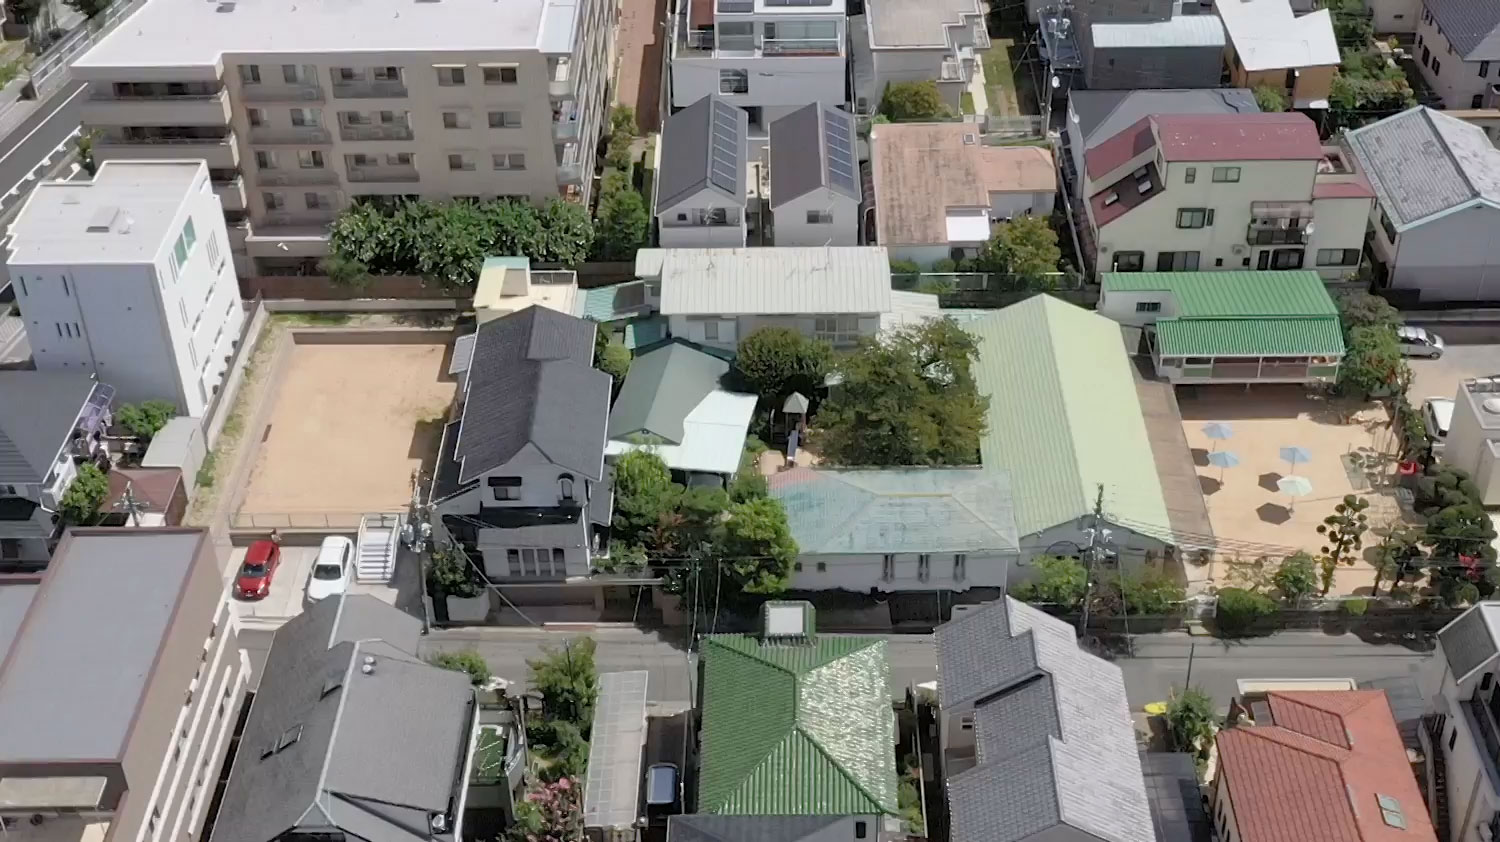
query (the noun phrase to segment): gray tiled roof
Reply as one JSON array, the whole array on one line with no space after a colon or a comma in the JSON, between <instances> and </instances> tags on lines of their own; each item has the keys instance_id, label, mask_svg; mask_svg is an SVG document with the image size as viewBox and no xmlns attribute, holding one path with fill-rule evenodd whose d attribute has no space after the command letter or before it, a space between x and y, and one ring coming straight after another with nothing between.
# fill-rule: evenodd
<instances>
[{"instance_id":1,"label":"gray tiled roof","mask_svg":"<svg viewBox=\"0 0 1500 842\"><path fill-rule=\"evenodd\" d=\"M90 374L45 371L0 371L0 482L11 484L39 484L44 480L58 454L70 437L81 412L97 383Z\"/></svg>"},{"instance_id":2,"label":"gray tiled roof","mask_svg":"<svg viewBox=\"0 0 1500 842\"><path fill-rule=\"evenodd\" d=\"M730 368L727 361L680 342L671 342L639 355L634 359L609 416L608 434L611 439L620 439L633 434L655 436L673 444L683 443L685 418L710 394L720 387L720 382Z\"/></svg>"},{"instance_id":3,"label":"gray tiled roof","mask_svg":"<svg viewBox=\"0 0 1500 842\"><path fill-rule=\"evenodd\" d=\"M1351 149L1364 168L1379 199L1380 206L1398 228L1403 229L1437 214L1478 201L1500 206L1500 153L1480 128L1434 110L1419 106L1346 134Z\"/></svg>"},{"instance_id":4,"label":"gray tiled roof","mask_svg":"<svg viewBox=\"0 0 1500 842\"><path fill-rule=\"evenodd\" d=\"M835 824L846 822L846 816L825 816L763 815L741 816L706 814L673 815L668 822L668 842L797 842Z\"/></svg>"},{"instance_id":5,"label":"gray tiled roof","mask_svg":"<svg viewBox=\"0 0 1500 842\"><path fill-rule=\"evenodd\" d=\"M610 376L591 367L596 324L536 305L485 323L478 330L468 376L467 393L455 453L462 465L458 483L464 484L509 461L528 445L534 445L549 461L596 482L601 475L611 382Z\"/></svg>"},{"instance_id":6,"label":"gray tiled roof","mask_svg":"<svg viewBox=\"0 0 1500 842\"><path fill-rule=\"evenodd\" d=\"M657 176L658 194L656 211L665 210L705 189L713 189L731 203L743 204L746 198L748 127L748 115L744 110L729 104L717 95L708 95L668 117L662 132L661 168ZM711 179L716 131L724 132L727 128L728 135L718 141L737 153L738 165L725 175L731 178L730 190ZM727 112L734 120L721 120L716 128L716 103L728 105Z\"/></svg>"},{"instance_id":7,"label":"gray tiled roof","mask_svg":"<svg viewBox=\"0 0 1500 842\"><path fill-rule=\"evenodd\" d=\"M773 209L817 189L827 187L856 202L860 202L861 196L858 180L845 184L831 176L825 122L838 122L845 127L844 134L852 138L854 134L853 116L847 112L826 107L819 103L811 103L772 122L769 128L771 199Z\"/></svg>"},{"instance_id":8,"label":"gray tiled roof","mask_svg":"<svg viewBox=\"0 0 1500 842\"><path fill-rule=\"evenodd\" d=\"M1015 842L1055 825L1066 825L1107 842L1154 842L1154 832L1120 669L1078 648L1071 626L1027 605L1007 598L959 617L938 629L939 691L944 708L976 698L974 714L979 765L954 777L948 786L953 842Z\"/></svg>"},{"instance_id":9,"label":"gray tiled roof","mask_svg":"<svg viewBox=\"0 0 1500 842\"><path fill-rule=\"evenodd\" d=\"M1435 18L1441 31L1455 51L1467 61L1495 60L1500 58L1500 4L1492 0L1427 0L1424 6Z\"/></svg>"},{"instance_id":10,"label":"gray tiled roof","mask_svg":"<svg viewBox=\"0 0 1500 842\"><path fill-rule=\"evenodd\" d=\"M467 750L473 693L466 675L430 665L378 636L383 635L414 645L419 622L370 596L353 595L319 602L277 631L248 720L214 830L214 839L229 842L267 842L294 828L319 829L331 824L361 838L387 840L428 839L421 831L433 813L447 813L460 779L460 761Z\"/></svg>"},{"instance_id":11,"label":"gray tiled roof","mask_svg":"<svg viewBox=\"0 0 1500 842\"><path fill-rule=\"evenodd\" d=\"M1495 657L1500 650L1496 629L1500 627L1500 602L1483 602L1471 608L1458 618L1447 625L1437 635L1454 680L1459 680Z\"/></svg>"},{"instance_id":12,"label":"gray tiled roof","mask_svg":"<svg viewBox=\"0 0 1500 842\"><path fill-rule=\"evenodd\" d=\"M1247 89L1231 88L1227 89L1177 89L1112 91L1076 90L1069 93L1069 108L1074 113L1086 147L1114 136L1150 114L1192 115L1201 114L1259 113L1259 108L1251 91Z\"/></svg>"}]
</instances>

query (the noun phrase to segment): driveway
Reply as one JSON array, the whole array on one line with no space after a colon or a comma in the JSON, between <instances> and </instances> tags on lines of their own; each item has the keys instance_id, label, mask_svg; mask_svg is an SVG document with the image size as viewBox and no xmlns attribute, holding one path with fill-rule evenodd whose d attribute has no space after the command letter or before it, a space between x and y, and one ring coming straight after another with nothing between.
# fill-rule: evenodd
<instances>
[{"instance_id":1,"label":"driveway","mask_svg":"<svg viewBox=\"0 0 1500 842\"><path fill-rule=\"evenodd\" d=\"M668 40L671 32L666 0L621 0L616 45L618 60L615 89L615 101L634 108L641 134L649 134L659 130L662 77Z\"/></svg>"},{"instance_id":2,"label":"driveway","mask_svg":"<svg viewBox=\"0 0 1500 842\"><path fill-rule=\"evenodd\" d=\"M1413 374L1413 383L1407 397L1414 405L1420 405L1425 398L1434 397L1455 398L1462 380L1500 374L1500 343L1488 344L1456 344L1450 343L1442 358L1436 360L1414 359L1408 361ZM1444 338L1448 338L1446 331L1442 331Z\"/></svg>"}]
</instances>

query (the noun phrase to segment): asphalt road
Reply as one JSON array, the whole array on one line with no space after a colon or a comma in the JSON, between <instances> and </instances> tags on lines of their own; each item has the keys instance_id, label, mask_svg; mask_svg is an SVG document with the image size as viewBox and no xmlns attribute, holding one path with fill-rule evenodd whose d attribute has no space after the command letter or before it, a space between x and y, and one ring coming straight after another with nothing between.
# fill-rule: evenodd
<instances>
[{"instance_id":1,"label":"asphalt road","mask_svg":"<svg viewBox=\"0 0 1500 842\"><path fill-rule=\"evenodd\" d=\"M79 126L79 110L86 92L86 82L73 82L45 101L0 140L0 192L8 191L17 184L54 148Z\"/></svg>"},{"instance_id":2,"label":"asphalt road","mask_svg":"<svg viewBox=\"0 0 1500 842\"><path fill-rule=\"evenodd\" d=\"M1351 678L1363 684L1414 677L1428 653L1414 644L1367 643L1352 635L1333 636L1317 632L1286 632L1269 637L1231 643L1179 633L1136 636L1133 656L1118 658L1133 709L1164 699L1187 679L1188 662L1192 662L1192 682L1224 705L1236 691L1236 681L1243 678ZM692 696L689 683L690 658L677 641L634 629L610 629L588 632L598 643L596 662L601 671L644 669L650 673L648 695L653 702L669 707L688 704ZM434 631L424 642L426 652L476 648L497 675L524 683L527 660L537 657L544 645L556 646L580 633L493 628ZM936 679L935 652L929 635L889 635L893 695L909 685Z\"/></svg>"}]
</instances>

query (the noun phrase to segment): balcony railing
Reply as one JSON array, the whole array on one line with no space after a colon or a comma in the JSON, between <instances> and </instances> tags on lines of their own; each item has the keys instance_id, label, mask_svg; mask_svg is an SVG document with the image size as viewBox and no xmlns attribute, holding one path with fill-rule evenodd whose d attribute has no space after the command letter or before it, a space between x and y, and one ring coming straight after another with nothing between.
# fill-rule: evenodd
<instances>
[{"instance_id":1,"label":"balcony railing","mask_svg":"<svg viewBox=\"0 0 1500 842\"><path fill-rule=\"evenodd\" d=\"M408 89L401 80L363 80L361 81L337 82L332 85L333 96L337 98L404 98L408 97Z\"/></svg>"},{"instance_id":2,"label":"balcony railing","mask_svg":"<svg viewBox=\"0 0 1500 842\"><path fill-rule=\"evenodd\" d=\"M340 138L345 141L409 141L414 139L414 133L410 125L340 125Z\"/></svg>"},{"instance_id":3,"label":"balcony railing","mask_svg":"<svg viewBox=\"0 0 1500 842\"><path fill-rule=\"evenodd\" d=\"M1285 228L1260 226L1252 224L1247 228L1246 243L1252 245L1304 245L1309 242L1310 236L1305 226L1289 227Z\"/></svg>"},{"instance_id":4,"label":"balcony railing","mask_svg":"<svg viewBox=\"0 0 1500 842\"><path fill-rule=\"evenodd\" d=\"M336 184L338 180L337 172L324 168L310 168L306 169L267 171L261 171L257 178L260 184L264 186L290 186Z\"/></svg>"},{"instance_id":5,"label":"balcony railing","mask_svg":"<svg viewBox=\"0 0 1500 842\"><path fill-rule=\"evenodd\" d=\"M563 98L573 95L573 84L570 58L559 58L552 67L549 82L549 96L556 98Z\"/></svg>"},{"instance_id":6,"label":"balcony railing","mask_svg":"<svg viewBox=\"0 0 1500 842\"><path fill-rule=\"evenodd\" d=\"M560 185L581 184L583 168L581 163L564 163L558 165L557 172L557 180Z\"/></svg>"},{"instance_id":7,"label":"balcony railing","mask_svg":"<svg viewBox=\"0 0 1500 842\"><path fill-rule=\"evenodd\" d=\"M347 175L348 181L360 183L379 182L415 182L420 180L420 176L415 167L361 167L349 166Z\"/></svg>"},{"instance_id":8,"label":"balcony railing","mask_svg":"<svg viewBox=\"0 0 1500 842\"><path fill-rule=\"evenodd\" d=\"M840 42L835 39L763 39L761 51L764 56L838 55L840 51Z\"/></svg>"},{"instance_id":9,"label":"balcony railing","mask_svg":"<svg viewBox=\"0 0 1500 842\"><path fill-rule=\"evenodd\" d=\"M1484 750L1484 754L1493 765L1500 756L1500 731L1480 695L1480 691L1476 689L1470 699L1464 702L1471 723L1476 725Z\"/></svg>"},{"instance_id":10,"label":"balcony railing","mask_svg":"<svg viewBox=\"0 0 1500 842\"><path fill-rule=\"evenodd\" d=\"M248 102L322 102L325 98L321 86L316 83L296 83L294 84L246 84L242 86L242 98Z\"/></svg>"},{"instance_id":11,"label":"balcony railing","mask_svg":"<svg viewBox=\"0 0 1500 842\"><path fill-rule=\"evenodd\" d=\"M556 115L553 122L553 131L555 140L572 140L577 138L580 130L580 117L576 109L567 109Z\"/></svg>"},{"instance_id":12,"label":"balcony railing","mask_svg":"<svg viewBox=\"0 0 1500 842\"><path fill-rule=\"evenodd\" d=\"M188 94L139 94L117 95L111 90L107 89L90 91L89 100L97 102L206 102L221 100L226 95L222 90L215 93L204 94L200 93Z\"/></svg>"},{"instance_id":13,"label":"balcony railing","mask_svg":"<svg viewBox=\"0 0 1500 842\"><path fill-rule=\"evenodd\" d=\"M219 136L197 137L165 136L142 136L123 134L107 133L99 137L98 142L107 145L115 144L134 145L230 145L233 138L227 134Z\"/></svg>"},{"instance_id":14,"label":"balcony railing","mask_svg":"<svg viewBox=\"0 0 1500 842\"><path fill-rule=\"evenodd\" d=\"M323 210L315 210L291 212L287 211L277 211L266 213L261 224L268 226L322 225L331 222L336 216L336 212L333 208Z\"/></svg>"},{"instance_id":15,"label":"balcony railing","mask_svg":"<svg viewBox=\"0 0 1500 842\"><path fill-rule=\"evenodd\" d=\"M269 129L262 127L252 127L250 135L251 144L278 145L326 145L332 142L331 133L325 129L314 127L294 127L287 129Z\"/></svg>"}]
</instances>

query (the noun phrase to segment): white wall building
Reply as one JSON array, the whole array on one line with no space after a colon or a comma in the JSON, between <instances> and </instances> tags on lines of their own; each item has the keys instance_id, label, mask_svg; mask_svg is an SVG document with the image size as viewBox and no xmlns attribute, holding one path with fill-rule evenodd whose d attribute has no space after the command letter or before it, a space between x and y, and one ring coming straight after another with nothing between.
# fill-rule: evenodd
<instances>
[{"instance_id":1,"label":"white wall building","mask_svg":"<svg viewBox=\"0 0 1500 842\"><path fill-rule=\"evenodd\" d=\"M222 208L203 161L107 161L91 182L51 182L37 186L12 225L7 264L37 369L47 371L84 371L112 385L122 403L158 399L174 403L183 415L202 416L227 375L244 317Z\"/></svg>"},{"instance_id":2,"label":"white wall building","mask_svg":"<svg viewBox=\"0 0 1500 842\"><path fill-rule=\"evenodd\" d=\"M770 141L772 233L775 246L858 246L861 192L854 120L850 113L813 102L771 124Z\"/></svg>"},{"instance_id":3,"label":"white wall building","mask_svg":"<svg viewBox=\"0 0 1500 842\"><path fill-rule=\"evenodd\" d=\"M748 115L715 93L702 98L667 119L662 133L660 167L657 174L655 215L659 226L659 243L664 247L744 247L747 242L747 199Z\"/></svg>"},{"instance_id":4,"label":"white wall building","mask_svg":"<svg viewBox=\"0 0 1500 842\"><path fill-rule=\"evenodd\" d=\"M683 0L672 24L671 67L671 103L674 108L684 108L710 94L722 94L731 103L748 111L752 136L764 138L769 122L808 102L845 103L847 43L844 0Z\"/></svg>"},{"instance_id":5,"label":"white wall building","mask_svg":"<svg viewBox=\"0 0 1500 842\"><path fill-rule=\"evenodd\" d=\"M1460 383L1456 394L1453 415L1441 455L1441 460L1469 473L1478 487L1485 505L1500 505L1500 376L1465 380Z\"/></svg>"},{"instance_id":6,"label":"white wall building","mask_svg":"<svg viewBox=\"0 0 1500 842\"><path fill-rule=\"evenodd\" d=\"M854 89L856 113L867 114L877 110L888 84L899 82L936 81L945 102L956 111L960 108L962 94L975 79L979 60L976 51L991 47L983 8L978 0L867 0L865 14L851 19L855 49Z\"/></svg>"},{"instance_id":7,"label":"white wall building","mask_svg":"<svg viewBox=\"0 0 1500 842\"><path fill-rule=\"evenodd\" d=\"M1418 678L1426 712L1419 734L1427 759L1424 785L1430 805L1441 800L1447 809L1434 809L1431 817L1441 836L1454 842L1488 842L1500 828L1500 681L1496 681L1500 667L1500 602L1486 601L1473 607L1438 632L1436 650L1426 661ZM1441 764L1447 786L1446 799L1439 799L1434 771Z\"/></svg>"},{"instance_id":8,"label":"white wall building","mask_svg":"<svg viewBox=\"0 0 1500 842\"><path fill-rule=\"evenodd\" d=\"M1500 6L1481 0L1422 0L1416 29L1415 56L1422 68L1423 77L1441 98L1445 109L1493 108L1500 104Z\"/></svg>"}]
</instances>

